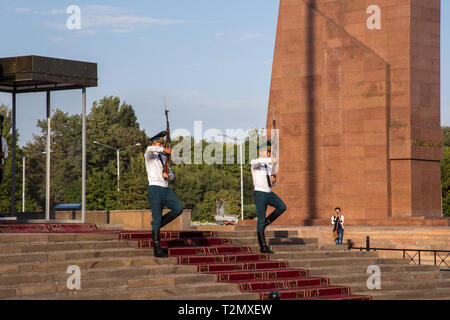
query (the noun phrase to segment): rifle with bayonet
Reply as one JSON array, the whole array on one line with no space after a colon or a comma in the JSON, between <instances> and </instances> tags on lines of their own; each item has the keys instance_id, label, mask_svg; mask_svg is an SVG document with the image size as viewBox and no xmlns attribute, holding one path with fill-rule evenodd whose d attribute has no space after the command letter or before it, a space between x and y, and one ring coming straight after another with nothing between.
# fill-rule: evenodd
<instances>
[{"instance_id":1,"label":"rifle with bayonet","mask_svg":"<svg viewBox=\"0 0 450 320\"><path fill-rule=\"evenodd\" d=\"M271 154L276 161L273 165L272 170L273 174L272 175L276 180L277 174L279 161L278 156L278 139L276 127L275 110L275 108L272 109L273 113L272 117L273 121L272 120L273 126L273 133L271 139Z\"/></svg>"},{"instance_id":2,"label":"rifle with bayonet","mask_svg":"<svg viewBox=\"0 0 450 320\"><path fill-rule=\"evenodd\" d=\"M164 103L166 122L166 135L165 139L164 148L170 148L171 141L170 140L170 130L168 114L170 112L167 110L166 103L166 99L165 99ZM165 160L163 172L170 176L169 164L170 160L170 154L165 154L166 158Z\"/></svg>"}]
</instances>

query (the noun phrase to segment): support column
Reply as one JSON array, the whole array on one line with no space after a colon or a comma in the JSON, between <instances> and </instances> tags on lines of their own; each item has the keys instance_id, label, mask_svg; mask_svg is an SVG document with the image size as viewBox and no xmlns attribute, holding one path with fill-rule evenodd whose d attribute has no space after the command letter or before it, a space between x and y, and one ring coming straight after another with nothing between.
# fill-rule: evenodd
<instances>
[{"instance_id":1,"label":"support column","mask_svg":"<svg viewBox=\"0 0 450 320\"><path fill-rule=\"evenodd\" d=\"M15 163L16 159L16 95L15 88L12 94L12 110L11 114L12 132L12 148L11 159L12 163L11 168L11 216L15 216L16 211L15 208L15 198L16 180L15 173L16 167Z\"/></svg>"},{"instance_id":2,"label":"support column","mask_svg":"<svg viewBox=\"0 0 450 320\"><path fill-rule=\"evenodd\" d=\"M47 120L47 130L46 153L46 204L45 208L46 212L46 221L50 220L50 183L51 153L51 123L50 112L51 114L50 107L50 91L46 91L46 98Z\"/></svg>"},{"instance_id":3,"label":"support column","mask_svg":"<svg viewBox=\"0 0 450 320\"><path fill-rule=\"evenodd\" d=\"M25 213L25 200L26 182L26 156L24 156L23 159L23 164L22 181L22 212Z\"/></svg>"},{"instance_id":4,"label":"support column","mask_svg":"<svg viewBox=\"0 0 450 320\"><path fill-rule=\"evenodd\" d=\"M119 193L120 191L120 149L117 149L117 189Z\"/></svg>"},{"instance_id":5,"label":"support column","mask_svg":"<svg viewBox=\"0 0 450 320\"><path fill-rule=\"evenodd\" d=\"M82 91L82 223L86 223L86 88L83 88Z\"/></svg>"}]
</instances>

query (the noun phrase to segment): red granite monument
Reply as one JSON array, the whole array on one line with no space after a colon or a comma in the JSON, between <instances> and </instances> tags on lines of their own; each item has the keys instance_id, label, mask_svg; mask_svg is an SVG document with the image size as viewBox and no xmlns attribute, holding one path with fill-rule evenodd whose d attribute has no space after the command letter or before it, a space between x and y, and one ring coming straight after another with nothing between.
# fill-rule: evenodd
<instances>
[{"instance_id":1,"label":"red granite monument","mask_svg":"<svg viewBox=\"0 0 450 320\"><path fill-rule=\"evenodd\" d=\"M285 201L289 209L275 224L282 225L305 225L328 221L336 206L342 207L346 221L399 221L416 217L441 218L440 161L442 157L442 133L440 125L440 0L280 0L280 5L267 122L267 129L272 127L272 109L275 108L280 145L280 166L276 191Z\"/></svg>"}]
</instances>

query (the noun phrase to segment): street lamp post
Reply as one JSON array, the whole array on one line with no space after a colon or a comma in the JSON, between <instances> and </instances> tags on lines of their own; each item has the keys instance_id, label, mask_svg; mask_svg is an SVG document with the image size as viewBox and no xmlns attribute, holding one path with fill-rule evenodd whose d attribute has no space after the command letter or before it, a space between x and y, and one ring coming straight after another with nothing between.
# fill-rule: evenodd
<instances>
[{"instance_id":1,"label":"street lamp post","mask_svg":"<svg viewBox=\"0 0 450 320\"><path fill-rule=\"evenodd\" d=\"M243 183L243 143L249 139L240 140L234 137L230 137L226 135L220 134L219 135L229 139L231 139L239 143L240 147L240 175L241 195L241 220L244 220L244 202Z\"/></svg>"},{"instance_id":2,"label":"street lamp post","mask_svg":"<svg viewBox=\"0 0 450 320\"><path fill-rule=\"evenodd\" d=\"M23 159L23 169L22 182L23 186L22 191L22 212L25 213L25 179L26 168L25 170L26 162L26 156L24 156Z\"/></svg>"},{"instance_id":3,"label":"street lamp post","mask_svg":"<svg viewBox=\"0 0 450 320\"><path fill-rule=\"evenodd\" d=\"M108 145L95 141L92 143L103 146L107 148L112 149L116 151L117 167L117 189L119 193L120 191L120 151L126 149L130 147L140 146L141 144L142 143L138 143L133 145L125 146L127 147L118 148Z\"/></svg>"}]
</instances>

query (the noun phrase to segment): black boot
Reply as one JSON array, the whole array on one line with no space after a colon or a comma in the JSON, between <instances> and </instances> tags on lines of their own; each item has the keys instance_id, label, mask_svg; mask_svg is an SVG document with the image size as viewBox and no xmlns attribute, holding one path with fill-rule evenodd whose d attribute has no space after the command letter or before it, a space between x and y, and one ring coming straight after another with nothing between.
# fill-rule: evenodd
<instances>
[{"instance_id":1,"label":"black boot","mask_svg":"<svg viewBox=\"0 0 450 320\"><path fill-rule=\"evenodd\" d=\"M265 228L271 224L273 222L269 220L269 218L268 216L265 220L264 228Z\"/></svg>"},{"instance_id":2,"label":"black boot","mask_svg":"<svg viewBox=\"0 0 450 320\"><path fill-rule=\"evenodd\" d=\"M175 217L167 214L162 217L161 225L161 229L162 228L174 220L177 217Z\"/></svg>"},{"instance_id":3,"label":"black boot","mask_svg":"<svg viewBox=\"0 0 450 320\"><path fill-rule=\"evenodd\" d=\"M154 251L154 256L157 257L162 258L166 258L169 256L163 250L160 245L160 232L159 230L157 231L152 231L152 236Z\"/></svg>"},{"instance_id":4,"label":"black boot","mask_svg":"<svg viewBox=\"0 0 450 320\"><path fill-rule=\"evenodd\" d=\"M260 248L260 252L262 253L266 253L273 254L274 252L270 250L270 249L267 245L265 239L264 231L260 232L259 230L257 233L258 237L258 241Z\"/></svg>"}]
</instances>

